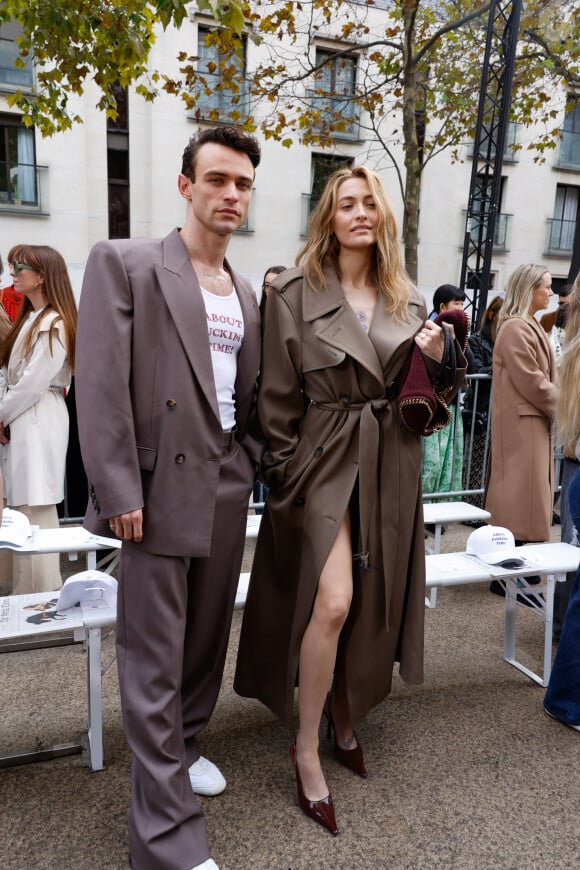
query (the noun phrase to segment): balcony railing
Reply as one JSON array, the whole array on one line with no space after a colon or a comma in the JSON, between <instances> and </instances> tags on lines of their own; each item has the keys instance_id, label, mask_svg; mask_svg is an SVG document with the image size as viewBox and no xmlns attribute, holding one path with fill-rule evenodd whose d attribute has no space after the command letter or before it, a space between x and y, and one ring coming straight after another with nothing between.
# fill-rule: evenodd
<instances>
[{"instance_id":1,"label":"balcony railing","mask_svg":"<svg viewBox=\"0 0 580 870\"><path fill-rule=\"evenodd\" d=\"M34 84L34 78L33 67L31 59L26 58L24 68L14 67L14 62L19 56L19 45L13 40L0 39L0 89L5 88L12 90L19 88L28 91L33 90Z\"/></svg>"},{"instance_id":2,"label":"balcony railing","mask_svg":"<svg viewBox=\"0 0 580 870\"><path fill-rule=\"evenodd\" d=\"M548 236L545 254L555 256L569 256L572 254L576 222L575 220L568 220L552 218L548 220Z\"/></svg>"},{"instance_id":3,"label":"balcony railing","mask_svg":"<svg viewBox=\"0 0 580 870\"><path fill-rule=\"evenodd\" d=\"M44 215L48 214L48 167L44 166L0 161L0 213L21 214L38 214Z\"/></svg>"},{"instance_id":4,"label":"balcony railing","mask_svg":"<svg viewBox=\"0 0 580 870\"><path fill-rule=\"evenodd\" d=\"M560 142L556 161L557 167L572 169L580 171L580 132L572 131L560 130Z\"/></svg>"},{"instance_id":5,"label":"balcony railing","mask_svg":"<svg viewBox=\"0 0 580 870\"><path fill-rule=\"evenodd\" d=\"M195 105L189 112L189 117L196 120L205 120L217 123L237 124L244 121L248 114L248 89L247 82L243 81L238 92L234 94L230 89L219 89L220 77L205 73L204 76L209 93L201 82L197 82L194 87L193 92L195 99Z\"/></svg>"},{"instance_id":6,"label":"balcony railing","mask_svg":"<svg viewBox=\"0 0 580 870\"><path fill-rule=\"evenodd\" d=\"M519 152L513 148L518 142L520 125L514 122L509 122L508 127L503 155L503 162L514 163L519 161ZM480 149L479 153L480 159L487 159L487 140L483 139L480 143ZM469 157L473 158L474 154L474 143L472 142L469 153ZM491 157L495 157L495 148L491 147Z\"/></svg>"},{"instance_id":7,"label":"balcony railing","mask_svg":"<svg viewBox=\"0 0 580 870\"><path fill-rule=\"evenodd\" d=\"M511 228L511 220L513 215L505 213L497 213L495 223L493 245L493 250L498 253L509 251L509 236ZM480 218L476 215L471 217L471 225L469 229L471 239L474 244L478 244L478 235L481 224ZM467 222L467 210L462 211ZM463 246L463 238L460 246Z\"/></svg>"},{"instance_id":8,"label":"balcony railing","mask_svg":"<svg viewBox=\"0 0 580 870\"><path fill-rule=\"evenodd\" d=\"M307 94L313 112L317 113L320 123L313 123L313 128L334 139L340 139L352 141L358 141L360 137L360 107L354 103L349 95L341 97L322 94L310 90Z\"/></svg>"}]
</instances>

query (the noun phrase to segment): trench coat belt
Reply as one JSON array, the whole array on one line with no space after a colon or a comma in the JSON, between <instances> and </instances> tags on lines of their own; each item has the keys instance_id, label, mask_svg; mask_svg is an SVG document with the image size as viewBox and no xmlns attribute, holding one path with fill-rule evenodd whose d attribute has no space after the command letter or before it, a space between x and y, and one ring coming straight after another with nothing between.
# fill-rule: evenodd
<instances>
[{"instance_id":1,"label":"trench coat belt","mask_svg":"<svg viewBox=\"0 0 580 870\"><path fill-rule=\"evenodd\" d=\"M323 409L337 412L360 413L359 450L359 508L361 535L361 551L355 557L365 569L369 567L369 543L371 520L377 506L379 489L377 481L380 476L381 460L381 431L380 415L396 397L397 389L389 387L386 396L360 403L336 402L318 402L312 399L312 404ZM385 588L385 618L387 626L390 606L390 588ZM372 564L371 568L378 568Z\"/></svg>"},{"instance_id":2,"label":"trench coat belt","mask_svg":"<svg viewBox=\"0 0 580 870\"><path fill-rule=\"evenodd\" d=\"M50 392L63 397L66 398L66 394L67 392L66 388L61 386L49 385L48 390ZM9 384L5 384L5 391L8 392L16 385Z\"/></svg>"}]
</instances>

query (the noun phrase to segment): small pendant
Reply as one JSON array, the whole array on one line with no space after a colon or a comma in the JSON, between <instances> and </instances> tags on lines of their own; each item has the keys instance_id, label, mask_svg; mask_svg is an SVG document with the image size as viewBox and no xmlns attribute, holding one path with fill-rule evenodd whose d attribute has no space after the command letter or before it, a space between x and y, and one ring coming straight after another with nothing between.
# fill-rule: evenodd
<instances>
[{"instance_id":1,"label":"small pendant","mask_svg":"<svg viewBox=\"0 0 580 870\"><path fill-rule=\"evenodd\" d=\"M367 313L362 310L355 310L355 313L364 331L368 333L368 323L369 319Z\"/></svg>"}]
</instances>

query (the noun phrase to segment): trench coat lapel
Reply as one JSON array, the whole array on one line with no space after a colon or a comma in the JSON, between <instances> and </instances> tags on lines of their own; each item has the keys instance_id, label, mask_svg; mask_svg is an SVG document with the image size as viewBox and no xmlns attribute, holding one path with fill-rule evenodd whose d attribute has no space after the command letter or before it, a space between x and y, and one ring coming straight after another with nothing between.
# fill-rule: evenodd
<instances>
[{"instance_id":1,"label":"trench coat lapel","mask_svg":"<svg viewBox=\"0 0 580 870\"><path fill-rule=\"evenodd\" d=\"M319 321L316 326L316 332L320 340L352 357L371 374L373 378L383 386L384 376L381 362L371 341L361 328L351 307L346 300L337 276L333 269L324 269L328 288L324 289L314 282L312 288L304 278L303 305L303 316L305 321Z\"/></svg>"},{"instance_id":2,"label":"trench coat lapel","mask_svg":"<svg viewBox=\"0 0 580 870\"><path fill-rule=\"evenodd\" d=\"M400 370L409 352L410 342L423 324L423 302L418 298L411 296L408 307L408 320L400 321L387 312L383 301L379 298L370 326L369 335L383 367L385 383L389 384Z\"/></svg>"},{"instance_id":3,"label":"trench coat lapel","mask_svg":"<svg viewBox=\"0 0 580 870\"><path fill-rule=\"evenodd\" d=\"M163 264L155 266L160 287L174 322L185 352L202 390L212 410L218 419L220 418L208 337L206 314L199 283L190 261L187 251L177 229L163 240Z\"/></svg>"}]
</instances>

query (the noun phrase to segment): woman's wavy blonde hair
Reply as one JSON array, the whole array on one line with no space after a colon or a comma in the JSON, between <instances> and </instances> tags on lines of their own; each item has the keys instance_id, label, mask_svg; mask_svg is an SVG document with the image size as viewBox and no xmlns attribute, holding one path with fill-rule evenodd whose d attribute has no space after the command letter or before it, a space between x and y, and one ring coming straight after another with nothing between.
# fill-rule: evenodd
<instances>
[{"instance_id":1,"label":"woman's wavy blonde hair","mask_svg":"<svg viewBox=\"0 0 580 870\"><path fill-rule=\"evenodd\" d=\"M411 283L403 265L399 245L396 221L378 176L365 166L343 167L330 176L320 200L311 216L306 244L296 257L296 265L303 265L306 278L310 281L316 276L322 287L327 288L323 270L329 264L337 273L340 279L339 259L340 245L332 229L340 187L347 179L360 178L366 181L378 212L377 241L374 247L370 277L385 299L387 311L400 321L407 319Z\"/></svg>"},{"instance_id":2,"label":"woman's wavy blonde hair","mask_svg":"<svg viewBox=\"0 0 580 870\"><path fill-rule=\"evenodd\" d=\"M510 276L506 285L505 298L498 315L498 330L506 319L516 317L527 319L531 318L529 311L532 304L534 290L540 285L545 274L551 271L542 265L526 264L518 266Z\"/></svg>"},{"instance_id":3,"label":"woman's wavy blonde hair","mask_svg":"<svg viewBox=\"0 0 580 870\"><path fill-rule=\"evenodd\" d=\"M580 436L580 272L574 283L568 306L565 334L565 340L559 366L559 388L556 409L556 424L558 439L564 446L574 448L576 441Z\"/></svg>"},{"instance_id":4,"label":"woman's wavy blonde hair","mask_svg":"<svg viewBox=\"0 0 580 870\"><path fill-rule=\"evenodd\" d=\"M20 244L13 247L8 254L8 263L18 261L30 266L44 278L43 292L47 302L42 314L37 319L27 334L23 344L23 350L25 357L30 354L39 331L40 323L45 313L56 311L59 316L55 321L63 321L68 359L72 371L74 372L75 344L77 317L77 308L65 261L59 252L49 246ZM16 340L33 307L29 299L25 296L19 313L2 346L0 357L0 365L7 366ZM49 333L49 346L52 353L52 342L55 329L53 324Z\"/></svg>"}]
</instances>

